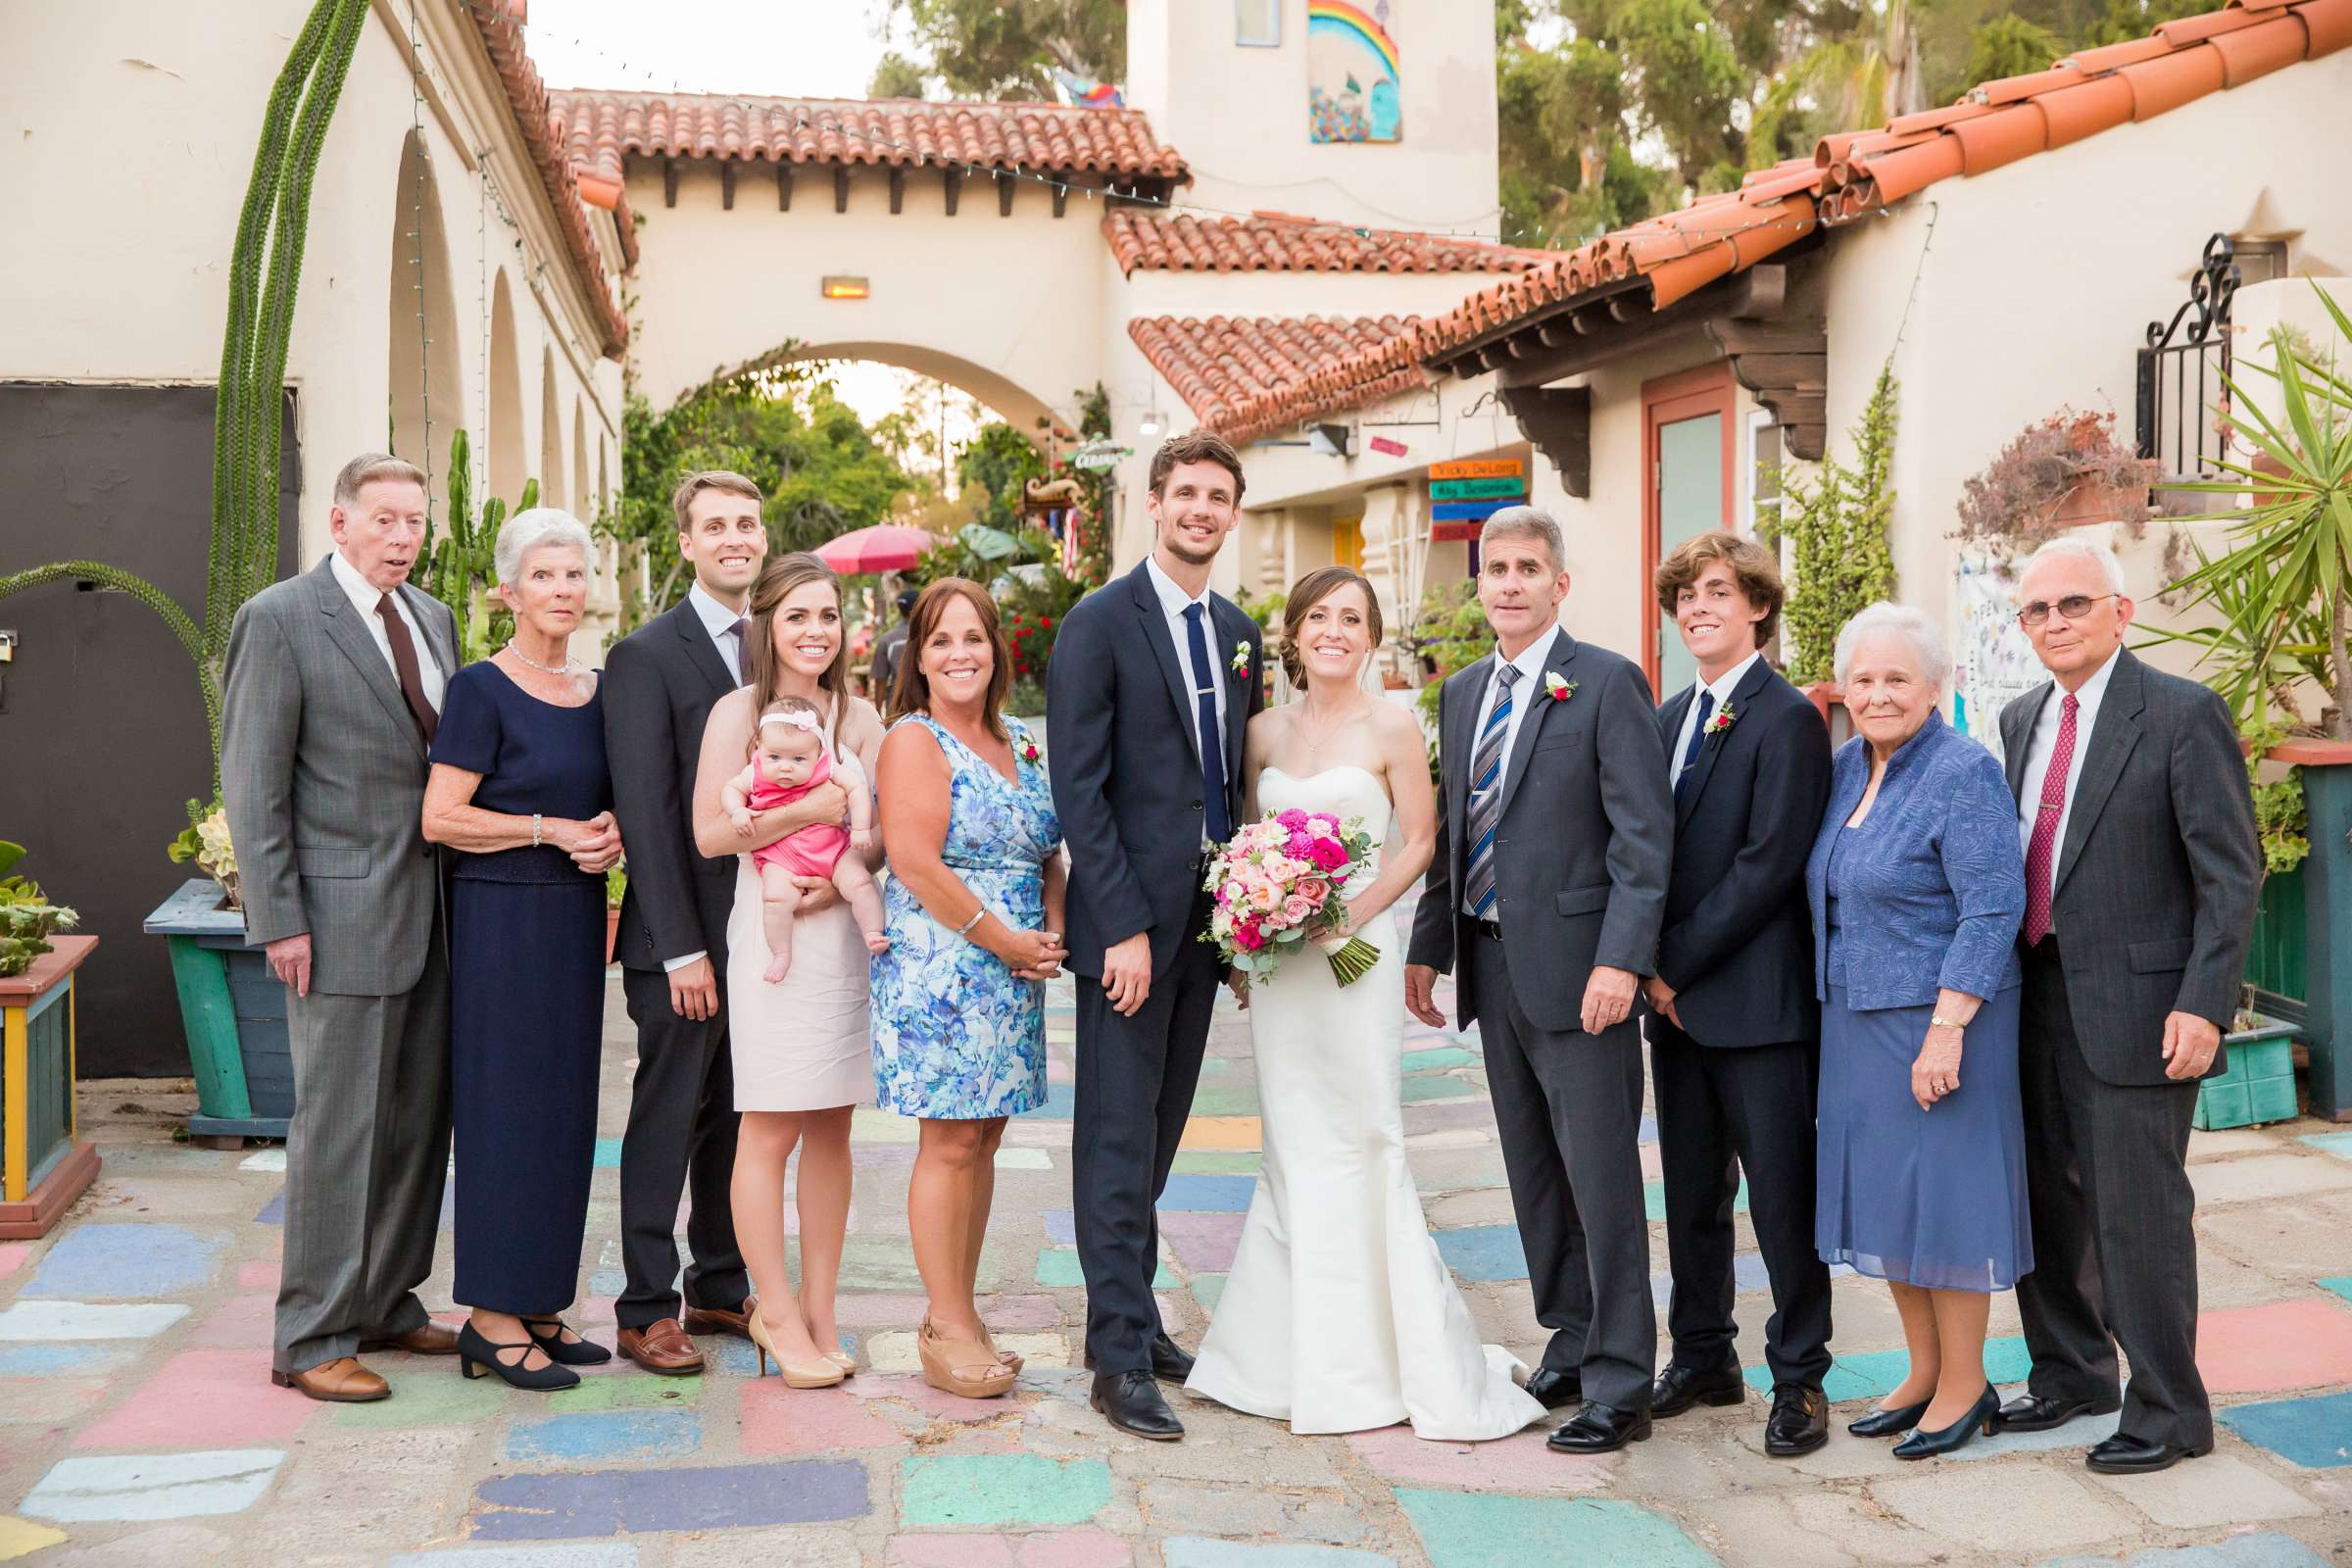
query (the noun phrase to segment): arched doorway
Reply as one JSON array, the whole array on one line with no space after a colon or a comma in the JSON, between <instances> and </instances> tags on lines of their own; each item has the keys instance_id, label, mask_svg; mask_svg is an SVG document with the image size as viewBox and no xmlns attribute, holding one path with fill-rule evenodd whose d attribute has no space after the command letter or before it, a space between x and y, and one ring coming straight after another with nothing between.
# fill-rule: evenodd
<instances>
[{"instance_id":1,"label":"arched doorway","mask_svg":"<svg viewBox=\"0 0 2352 1568\"><path fill-rule=\"evenodd\" d=\"M450 439L466 424L466 396L446 233L435 173L417 132L406 135L398 174L390 251L388 395L390 451L428 471L435 516L446 516Z\"/></svg>"},{"instance_id":2,"label":"arched doorway","mask_svg":"<svg viewBox=\"0 0 2352 1568\"><path fill-rule=\"evenodd\" d=\"M542 505L570 510L572 489L568 484L562 452L562 415L558 400L553 349L543 349L540 406L541 443L537 475L540 481L540 499Z\"/></svg>"},{"instance_id":3,"label":"arched doorway","mask_svg":"<svg viewBox=\"0 0 2352 1568\"><path fill-rule=\"evenodd\" d=\"M507 272L503 269L497 272L493 293L489 354L489 422L486 434L487 467L479 472L489 488L479 493L476 504L495 496L513 505L518 500L525 477L524 417L520 385L514 311Z\"/></svg>"}]
</instances>

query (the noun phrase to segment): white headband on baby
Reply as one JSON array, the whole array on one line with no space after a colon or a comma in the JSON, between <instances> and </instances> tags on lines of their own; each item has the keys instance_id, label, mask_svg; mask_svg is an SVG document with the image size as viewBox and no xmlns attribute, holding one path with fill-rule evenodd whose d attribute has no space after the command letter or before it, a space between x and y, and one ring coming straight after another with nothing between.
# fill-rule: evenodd
<instances>
[{"instance_id":1,"label":"white headband on baby","mask_svg":"<svg viewBox=\"0 0 2352 1568\"><path fill-rule=\"evenodd\" d=\"M759 727L763 728L771 724L781 724L808 733L816 733L820 726L817 714L803 710L763 714L759 720Z\"/></svg>"}]
</instances>

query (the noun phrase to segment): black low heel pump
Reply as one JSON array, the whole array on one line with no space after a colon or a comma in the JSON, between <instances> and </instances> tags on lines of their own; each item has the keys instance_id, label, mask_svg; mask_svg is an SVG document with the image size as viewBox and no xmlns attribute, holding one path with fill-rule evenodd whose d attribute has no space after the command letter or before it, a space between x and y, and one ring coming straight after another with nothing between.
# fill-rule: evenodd
<instances>
[{"instance_id":1,"label":"black low heel pump","mask_svg":"<svg viewBox=\"0 0 2352 1568\"><path fill-rule=\"evenodd\" d=\"M567 1341L564 1335L573 1333L559 1317L537 1318L525 1317L520 1319L540 1350L556 1363L574 1366L603 1364L612 1360L612 1352L606 1348L587 1341L575 1334Z\"/></svg>"},{"instance_id":2,"label":"black low heel pump","mask_svg":"<svg viewBox=\"0 0 2352 1568\"><path fill-rule=\"evenodd\" d=\"M1913 1430L1928 1407L1928 1400L1915 1403L1876 1409L1850 1423L1847 1430L1853 1435L1864 1438L1901 1437Z\"/></svg>"},{"instance_id":3,"label":"black low heel pump","mask_svg":"<svg viewBox=\"0 0 2352 1568\"><path fill-rule=\"evenodd\" d=\"M1981 1427L1987 1435L1996 1435L2001 1429L1999 1393L1988 1384L1977 1402L1959 1421L1939 1431L1917 1430L1892 1449L1893 1456L1899 1459L1916 1460L1948 1454L1962 1447L1976 1436Z\"/></svg>"},{"instance_id":4,"label":"black low heel pump","mask_svg":"<svg viewBox=\"0 0 2352 1568\"><path fill-rule=\"evenodd\" d=\"M535 1371L523 1365L532 1348L546 1348L530 1339L518 1344L501 1344L489 1341L468 1322L460 1332L459 1343L461 1375L470 1380L490 1372L513 1388L535 1392L554 1392L574 1387L581 1381L578 1374L562 1365L552 1363ZM524 1352L517 1362L512 1365L500 1359L500 1352L511 1349Z\"/></svg>"}]
</instances>

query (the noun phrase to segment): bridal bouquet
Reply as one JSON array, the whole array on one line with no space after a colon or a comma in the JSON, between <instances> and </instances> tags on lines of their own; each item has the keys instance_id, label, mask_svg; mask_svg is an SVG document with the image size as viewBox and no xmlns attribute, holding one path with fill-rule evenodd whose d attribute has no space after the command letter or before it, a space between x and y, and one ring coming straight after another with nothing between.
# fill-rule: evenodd
<instances>
[{"instance_id":1,"label":"bridal bouquet","mask_svg":"<svg viewBox=\"0 0 2352 1568\"><path fill-rule=\"evenodd\" d=\"M1346 986L1370 971L1380 956L1378 948L1343 932L1347 906L1341 891L1352 872L1369 862L1373 843L1359 816L1344 822L1331 813L1293 809L1241 828L1210 860L1203 886L1216 900L1209 927L1200 940L1215 943L1228 962L1251 976L1271 974L1285 956L1310 942L1327 956L1339 985Z\"/></svg>"}]
</instances>

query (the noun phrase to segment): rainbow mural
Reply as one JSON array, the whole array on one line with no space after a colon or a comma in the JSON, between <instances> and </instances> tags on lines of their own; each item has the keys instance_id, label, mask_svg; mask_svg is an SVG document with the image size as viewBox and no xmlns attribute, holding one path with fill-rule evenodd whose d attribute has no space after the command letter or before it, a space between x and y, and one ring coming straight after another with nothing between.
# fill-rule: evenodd
<instances>
[{"instance_id":1,"label":"rainbow mural","mask_svg":"<svg viewBox=\"0 0 2352 1568\"><path fill-rule=\"evenodd\" d=\"M1311 140L1318 142L1396 142L1401 139L1399 50L1388 27L1390 0L1376 0L1369 8L1341 0L1309 0L1307 26L1307 50Z\"/></svg>"}]
</instances>

